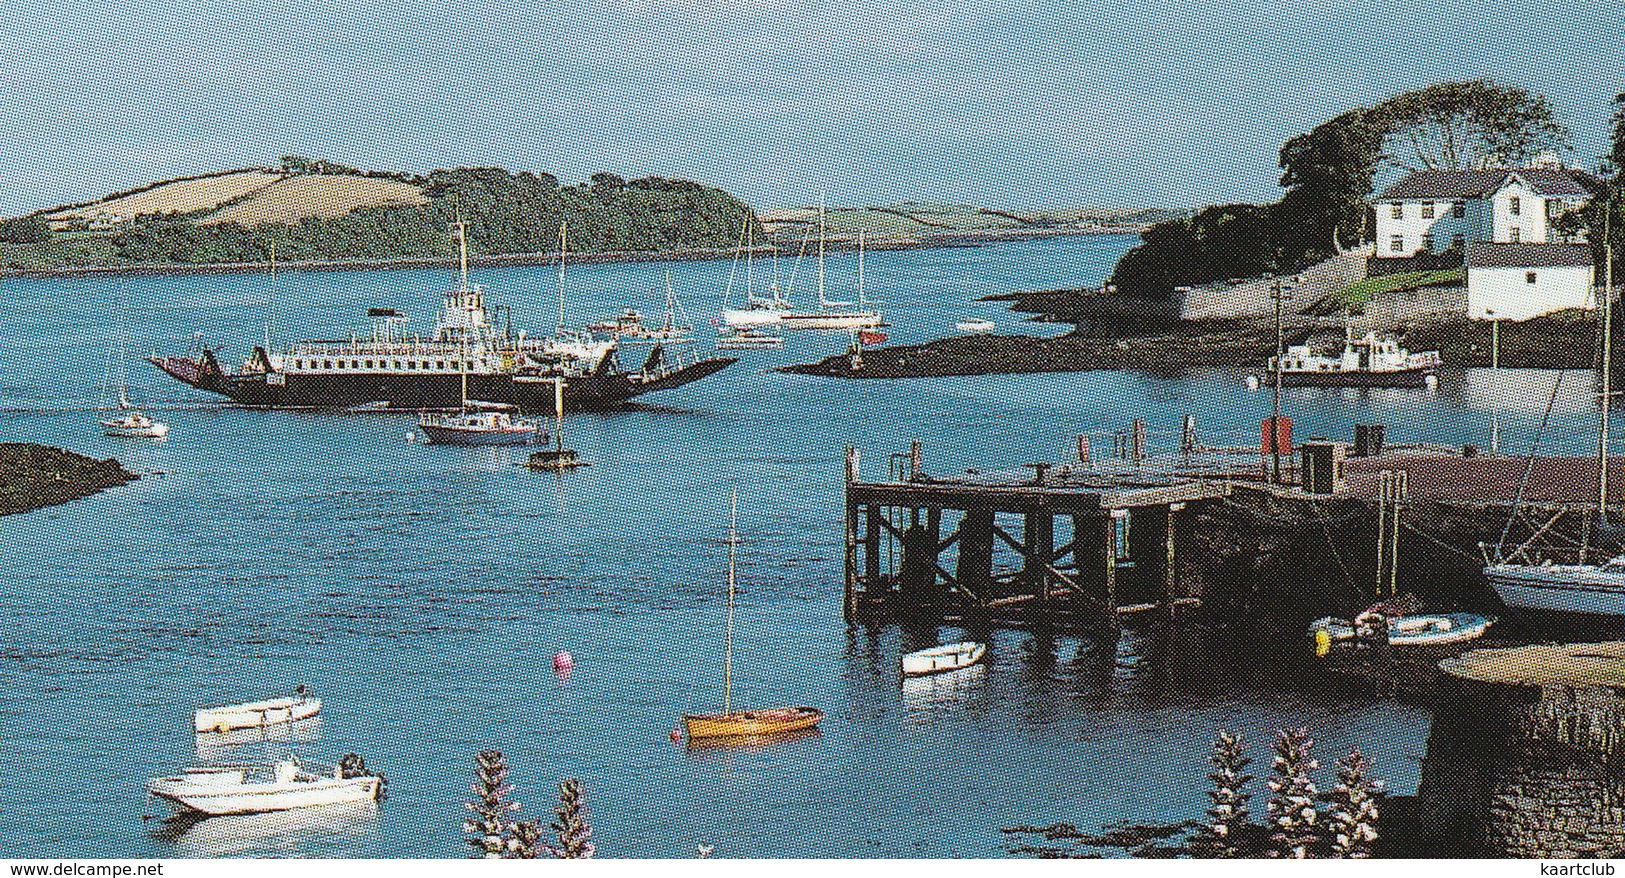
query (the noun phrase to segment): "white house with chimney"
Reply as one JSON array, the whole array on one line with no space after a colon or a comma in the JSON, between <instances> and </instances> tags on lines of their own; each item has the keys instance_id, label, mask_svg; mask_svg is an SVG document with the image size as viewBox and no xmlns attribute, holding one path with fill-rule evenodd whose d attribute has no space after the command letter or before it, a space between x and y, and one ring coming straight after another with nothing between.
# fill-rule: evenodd
<instances>
[{"instance_id":1,"label":"white house with chimney","mask_svg":"<svg viewBox=\"0 0 1625 878\"><path fill-rule=\"evenodd\" d=\"M1469 317L1520 320L1567 308L1588 308L1594 303L1592 257L1583 235L1563 236L1554 221L1567 212L1583 207L1598 189L1598 180L1548 157L1528 168L1414 171L1387 188L1372 201L1376 217L1375 257L1403 258L1454 251L1463 254Z\"/></svg>"}]
</instances>

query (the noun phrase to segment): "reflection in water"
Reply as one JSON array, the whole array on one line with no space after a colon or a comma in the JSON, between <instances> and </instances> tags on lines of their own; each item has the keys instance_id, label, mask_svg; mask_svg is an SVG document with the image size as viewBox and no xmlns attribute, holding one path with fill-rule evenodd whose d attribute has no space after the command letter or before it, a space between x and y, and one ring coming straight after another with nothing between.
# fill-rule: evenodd
<instances>
[{"instance_id":1,"label":"reflection in water","mask_svg":"<svg viewBox=\"0 0 1625 878\"><path fill-rule=\"evenodd\" d=\"M982 663L951 671L920 676L907 676L902 678L901 687L902 706L909 712L909 720L916 723L925 723L956 708L986 708L986 700L983 696L983 685L989 673L985 658Z\"/></svg>"},{"instance_id":2,"label":"reflection in water","mask_svg":"<svg viewBox=\"0 0 1625 878\"><path fill-rule=\"evenodd\" d=\"M328 851L354 848L354 839L375 833L378 827L378 804L369 802L302 808L268 813L201 818L179 815L164 820L150 833L158 841L172 845L172 856L196 857L259 856L319 856Z\"/></svg>"},{"instance_id":3,"label":"reflection in water","mask_svg":"<svg viewBox=\"0 0 1625 878\"><path fill-rule=\"evenodd\" d=\"M196 750L198 758L205 762L238 761L256 758L271 762L286 755L293 749L286 745L315 743L320 737L322 718L318 716L294 722L254 728L236 729L225 732L196 732Z\"/></svg>"},{"instance_id":4,"label":"reflection in water","mask_svg":"<svg viewBox=\"0 0 1625 878\"><path fill-rule=\"evenodd\" d=\"M783 747L790 749L805 749L809 741L820 738L823 733L816 727L778 734L687 739L686 750L688 756L700 761L728 761L734 755L753 754Z\"/></svg>"}]
</instances>

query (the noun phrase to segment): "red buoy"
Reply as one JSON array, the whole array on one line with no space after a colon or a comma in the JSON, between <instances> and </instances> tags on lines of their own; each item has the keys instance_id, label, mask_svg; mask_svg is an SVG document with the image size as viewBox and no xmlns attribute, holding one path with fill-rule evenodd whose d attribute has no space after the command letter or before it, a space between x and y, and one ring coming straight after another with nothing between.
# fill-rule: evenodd
<instances>
[{"instance_id":1,"label":"red buoy","mask_svg":"<svg viewBox=\"0 0 1625 878\"><path fill-rule=\"evenodd\" d=\"M573 658L569 652L561 650L553 657L553 666L556 671L567 671L573 668L574 663Z\"/></svg>"},{"instance_id":2,"label":"red buoy","mask_svg":"<svg viewBox=\"0 0 1625 878\"><path fill-rule=\"evenodd\" d=\"M674 728L670 733L670 740L674 743L681 743L683 736L681 729Z\"/></svg>"}]
</instances>

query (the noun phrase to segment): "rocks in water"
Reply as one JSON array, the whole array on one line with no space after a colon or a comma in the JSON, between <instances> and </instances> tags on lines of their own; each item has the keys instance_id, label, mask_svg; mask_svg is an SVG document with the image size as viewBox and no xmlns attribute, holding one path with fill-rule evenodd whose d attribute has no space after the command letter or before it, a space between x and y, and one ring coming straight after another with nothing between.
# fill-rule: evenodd
<instances>
[{"instance_id":1,"label":"rocks in water","mask_svg":"<svg viewBox=\"0 0 1625 878\"><path fill-rule=\"evenodd\" d=\"M31 443L0 443L0 514L17 513L66 502L133 481L139 476L127 471L114 459L99 460L62 449Z\"/></svg>"}]
</instances>

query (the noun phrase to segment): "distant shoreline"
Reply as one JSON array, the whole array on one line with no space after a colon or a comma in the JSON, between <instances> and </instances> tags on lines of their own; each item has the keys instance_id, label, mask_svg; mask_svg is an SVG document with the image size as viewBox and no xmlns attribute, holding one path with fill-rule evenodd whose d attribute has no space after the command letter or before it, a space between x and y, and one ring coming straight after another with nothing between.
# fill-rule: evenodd
<instances>
[{"instance_id":1,"label":"distant shoreline","mask_svg":"<svg viewBox=\"0 0 1625 878\"><path fill-rule=\"evenodd\" d=\"M170 263L105 266L66 266L51 268L0 268L0 277L56 278L61 277L122 277L135 276L268 273L272 266L267 262L237 263ZM934 234L930 236L871 240L865 244L871 250L895 250L970 247L1016 240L1079 236L1139 234L1139 226L1101 229L1056 228L1011 229ZM412 257L276 262L276 271L309 272L366 271L445 267L454 260L448 257ZM697 248L665 251L616 251L569 253L570 263L583 264L721 260L734 258L738 249ZM478 267L557 265L558 252L509 254L470 257L470 265ZM781 242L757 247L756 253L794 253L799 246ZM825 242L830 250L856 249L856 240L834 239Z\"/></svg>"}]
</instances>

